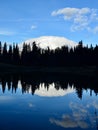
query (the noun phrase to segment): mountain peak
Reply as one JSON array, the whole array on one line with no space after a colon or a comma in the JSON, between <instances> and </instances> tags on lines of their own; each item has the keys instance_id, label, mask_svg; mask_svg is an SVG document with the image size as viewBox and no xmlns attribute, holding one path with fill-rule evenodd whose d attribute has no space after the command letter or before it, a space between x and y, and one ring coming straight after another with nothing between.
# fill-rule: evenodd
<instances>
[{"instance_id":1,"label":"mountain peak","mask_svg":"<svg viewBox=\"0 0 98 130\"><path fill-rule=\"evenodd\" d=\"M72 48L77 45L77 43L64 37L52 36L40 36L42 37L34 38L30 39L25 41L26 44L33 44L31 43L35 42L37 46L43 49L46 49L48 47L51 49L56 49L58 46L60 48L65 45L66 47L67 45L70 49L72 46Z\"/></svg>"}]
</instances>

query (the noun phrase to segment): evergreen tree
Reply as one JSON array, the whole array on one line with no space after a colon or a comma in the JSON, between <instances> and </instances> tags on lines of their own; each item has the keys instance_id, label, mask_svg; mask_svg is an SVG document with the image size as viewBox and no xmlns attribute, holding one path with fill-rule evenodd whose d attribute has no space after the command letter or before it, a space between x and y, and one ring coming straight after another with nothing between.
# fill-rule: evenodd
<instances>
[{"instance_id":1,"label":"evergreen tree","mask_svg":"<svg viewBox=\"0 0 98 130\"><path fill-rule=\"evenodd\" d=\"M2 43L0 41L0 62L2 62Z\"/></svg>"},{"instance_id":2,"label":"evergreen tree","mask_svg":"<svg viewBox=\"0 0 98 130\"><path fill-rule=\"evenodd\" d=\"M19 48L17 44L15 45L13 45L13 64L21 65L20 64L20 59Z\"/></svg>"},{"instance_id":3,"label":"evergreen tree","mask_svg":"<svg viewBox=\"0 0 98 130\"><path fill-rule=\"evenodd\" d=\"M8 59L6 58L8 58L7 51L7 43L5 42L3 47L2 60L4 63L7 63Z\"/></svg>"},{"instance_id":4,"label":"evergreen tree","mask_svg":"<svg viewBox=\"0 0 98 130\"><path fill-rule=\"evenodd\" d=\"M0 40L0 56L2 53L2 44Z\"/></svg>"},{"instance_id":5,"label":"evergreen tree","mask_svg":"<svg viewBox=\"0 0 98 130\"><path fill-rule=\"evenodd\" d=\"M10 45L9 48L8 53L8 57L9 63L13 64L12 63L13 57L13 52L12 45Z\"/></svg>"}]
</instances>

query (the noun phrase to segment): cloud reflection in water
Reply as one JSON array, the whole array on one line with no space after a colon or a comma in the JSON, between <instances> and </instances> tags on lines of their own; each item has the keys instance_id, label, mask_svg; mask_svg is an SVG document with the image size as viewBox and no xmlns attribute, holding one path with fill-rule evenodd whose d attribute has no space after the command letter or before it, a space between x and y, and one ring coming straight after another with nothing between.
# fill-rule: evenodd
<instances>
[{"instance_id":1,"label":"cloud reflection in water","mask_svg":"<svg viewBox=\"0 0 98 130\"><path fill-rule=\"evenodd\" d=\"M98 114L96 117L95 112L95 110L98 111L97 105L98 106L97 100L94 99L92 102L92 104L91 102L88 108L88 102L87 102L84 104L80 103L80 104L77 102L69 102L69 109L72 111L69 113L65 113L61 115L61 118L50 118L50 123L55 124L58 126L60 126L64 128L74 128L91 129L91 128L96 129L97 125L96 127L97 123L96 125L97 122L95 121L98 120Z\"/></svg>"}]
</instances>

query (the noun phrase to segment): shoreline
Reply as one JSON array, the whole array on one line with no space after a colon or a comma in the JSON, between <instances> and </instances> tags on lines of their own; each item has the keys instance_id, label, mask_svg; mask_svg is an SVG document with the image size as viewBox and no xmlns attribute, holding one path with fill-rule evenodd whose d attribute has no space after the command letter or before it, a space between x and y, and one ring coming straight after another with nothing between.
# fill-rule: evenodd
<instances>
[{"instance_id":1,"label":"shoreline","mask_svg":"<svg viewBox=\"0 0 98 130\"><path fill-rule=\"evenodd\" d=\"M63 67L38 67L24 66L20 66L8 64L0 63L0 75L11 74L18 74L25 73L23 74L28 73L37 74L38 72L38 74L42 73L51 74L58 74L73 75L86 76L90 77L88 76L92 77L97 75L98 70L96 66L85 66L77 67L79 66L75 67L77 66Z\"/></svg>"}]
</instances>

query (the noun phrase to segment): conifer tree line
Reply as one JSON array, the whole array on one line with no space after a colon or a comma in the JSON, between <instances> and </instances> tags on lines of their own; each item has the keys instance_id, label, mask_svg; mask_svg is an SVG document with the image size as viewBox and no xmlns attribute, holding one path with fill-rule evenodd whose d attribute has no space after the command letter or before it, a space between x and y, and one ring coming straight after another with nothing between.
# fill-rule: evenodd
<instances>
[{"instance_id":1,"label":"conifer tree line","mask_svg":"<svg viewBox=\"0 0 98 130\"><path fill-rule=\"evenodd\" d=\"M47 49L42 49L37 46L35 42L32 43L32 45L24 43L22 49L22 51L20 52L18 44L9 45L9 47L7 47L7 43L2 44L0 41L0 63L3 63L16 65L35 66L45 66L50 67L55 66L53 67L66 66L97 66L98 64L98 59L97 61L98 55L98 48L97 44L94 48L92 45L90 47L86 46L87 47L83 46L83 42L81 40L78 45L76 47L72 48L68 48L68 46L63 46L60 48L56 48L55 50L51 50L48 46Z\"/></svg>"},{"instance_id":2,"label":"conifer tree line","mask_svg":"<svg viewBox=\"0 0 98 130\"><path fill-rule=\"evenodd\" d=\"M61 79L59 80L50 76L47 78L46 76L45 79L37 75L32 77L32 75L9 75L2 77L1 75L0 78L1 90L4 94L6 91L6 90L13 93L14 92L16 93L18 88L18 84L20 81L21 88L21 92L23 93L27 93L31 92L33 96L36 90L40 90L40 85L44 83L43 87L48 90L51 84L54 84L54 88L57 90L61 90L59 89L65 90L69 88L70 85L70 88L73 88L77 91L75 91L77 95L81 100L82 98L84 89L86 92L89 88L90 90L90 95L91 97L93 93L95 93L97 97L98 93L98 80L95 81L97 82L92 82L94 81L87 78L86 80L77 78L77 81L75 77L71 78L65 79L67 78Z\"/></svg>"}]
</instances>

